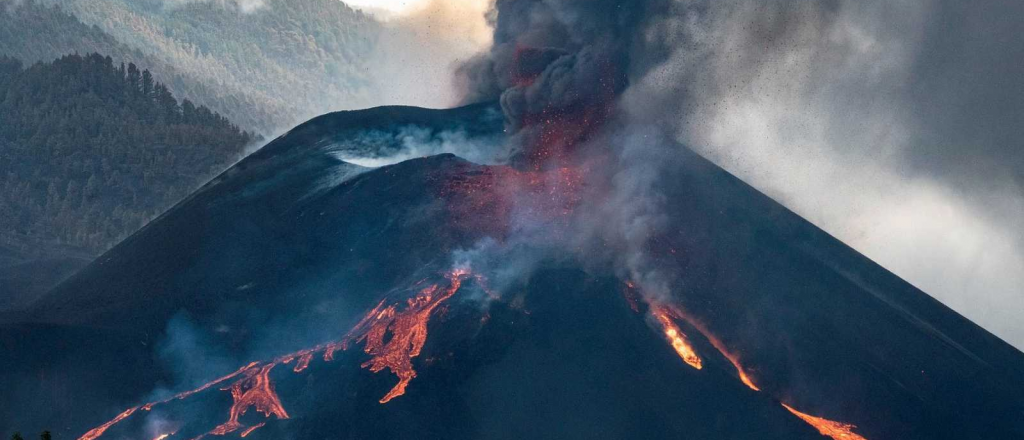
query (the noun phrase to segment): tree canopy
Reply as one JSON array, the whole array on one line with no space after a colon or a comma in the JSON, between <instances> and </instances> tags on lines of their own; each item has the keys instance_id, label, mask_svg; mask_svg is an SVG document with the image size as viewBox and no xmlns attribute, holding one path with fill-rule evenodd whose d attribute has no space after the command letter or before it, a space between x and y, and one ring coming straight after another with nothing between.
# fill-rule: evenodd
<instances>
[{"instance_id":1,"label":"tree canopy","mask_svg":"<svg viewBox=\"0 0 1024 440\"><path fill-rule=\"evenodd\" d=\"M78 246L97 252L106 249L185 196L240 157L246 146L258 140L220 115L187 99L180 102L148 71L131 64L114 63L109 55L66 55L51 63L36 63L26 68L16 59L0 56L0 133L0 224L6 225L0 239L29 237L47 242Z\"/></svg>"}]
</instances>

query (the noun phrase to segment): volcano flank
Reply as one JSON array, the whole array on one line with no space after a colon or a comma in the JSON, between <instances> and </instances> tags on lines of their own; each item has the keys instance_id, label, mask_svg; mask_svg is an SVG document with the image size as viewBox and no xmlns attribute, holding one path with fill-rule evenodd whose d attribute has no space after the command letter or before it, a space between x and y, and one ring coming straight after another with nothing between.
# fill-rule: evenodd
<instances>
[{"instance_id":1,"label":"volcano flank","mask_svg":"<svg viewBox=\"0 0 1024 440\"><path fill-rule=\"evenodd\" d=\"M604 172L621 158L596 155L541 166L519 157L502 157L496 146L512 142L497 104L479 104L448 110L391 107L327 114L297 127L240 162L49 293L24 314L4 316L0 330L0 425L25 431L51 429L61 438L101 439L291 438L295 439L432 438L950 439L1024 438L1024 355L687 148L653 135L628 141L668 144L675 152L647 175L657 216L616 212L624 175ZM628 249L606 232L619 216L660 225L629 236L637 246ZM573 130L538 129L551 144L571 142L591 128L575 120ZM615 262L641 254L649 276L623 270ZM482 159L467 160L453 144L472 145ZM537 121L560 121L563 116L543 114Z\"/></svg>"}]
</instances>

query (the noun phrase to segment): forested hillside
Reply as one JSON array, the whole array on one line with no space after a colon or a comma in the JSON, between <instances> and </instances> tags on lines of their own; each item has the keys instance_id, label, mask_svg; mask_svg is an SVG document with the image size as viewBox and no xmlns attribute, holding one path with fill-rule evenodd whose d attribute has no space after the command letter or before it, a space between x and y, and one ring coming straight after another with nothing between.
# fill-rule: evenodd
<instances>
[{"instance_id":1,"label":"forested hillside","mask_svg":"<svg viewBox=\"0 0 1024 440\"><path fill-rule=\"evenodd\" d=\"M14 57L29 63L52 60L66 54L96 52L139 63L145 59L140 51L133 51L97 27L84 25L75 17L57 7L44 7L30 0L15 2L0 0L0 54Z\"/></svg>"},{"instance_id":2,"label":"forested hillside","mask_svg":"<svg viewBox=\"0 0 1024 440\"><path fill-rule=\"evenodd\" d=\"M0 205L0 296L0 311L20 308L185 195L237 157L256 132L268 135L326 111L370 105L377 94L367 63L384 30L380 23L336 0L261 0L257 9L242 8L237 0L196 1L132 0L0 0ZM98 52L104 56L65 56Z\"/></svg>"},{"instance_id":3,"label":"forested hillside","mask_svg":"<svg viewBox=\"0 0 1024 440\"><path fill-rule=\"evenodd\" d=\"M0 54L16 58L30 64L39 61L50 61L66 54L101 53L112 57L115 62L133 63L142 68L150 70L160 77L175 95L209 107L247 129L267 132L278 125L280 119L287 119L288 111L270 105L264 100L240 90L234 90L207 83L185 74L174 66L141 51L129 44L122 43L96 26L85 25L75 17L59 6L45 6L30 0L15 2L0 0Z\"/></svg>"},{"instance_id":4,"label":"forested hillside","mask_svg":"<svg viewBox=\"0 0 1024 440\"><path fill-rule=\"evenodd\" d=\"M122 0L41 0L45 7L27 0L20 6L0 0L0 5L7 3L6 22L0 22L0 52L30 61L51 59L66 53L98 52L111 55L117 62L127 60L155 72L175 94L205 104L246 128L255 128L266 134L332 110L361 107L373 104L374 90L367 62L383 29L379 22L337 0L264 0L258 9L241 8L236 0L204 1ZM54 46L60 51L41 54L36 46ZM64 39L81 43L61 44Z\"/></svg>"},{"instance_id":5,"label":"forested hillside","mask_svg":"<svg viewBox=\"0 0 1024 440\"><path fill-rule=\"evenodd\" d=\"M234 161L255 138L219 115L186 99L180 102L148 70L140 70L133 64L115 64L112 58L94 54L86 56L68 55L50 63L37 63L25 69L17 59L0 57L0 174L0 216L5 242L16 242L27 238L35 242L75 246L98 254L179 200Z\"/></svg>"}]
</instances>

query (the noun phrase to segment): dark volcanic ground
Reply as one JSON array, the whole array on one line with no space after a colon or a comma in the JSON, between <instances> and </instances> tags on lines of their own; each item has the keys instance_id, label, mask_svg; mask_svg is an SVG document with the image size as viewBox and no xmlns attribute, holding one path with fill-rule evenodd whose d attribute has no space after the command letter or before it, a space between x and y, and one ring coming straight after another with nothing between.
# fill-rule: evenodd
<instances>
[{"instance_id":1,"label":"dark volcanic ground","mask_svg":"<svg viewBox=\"0 0 1024 440\"><path fill-rule=\"evenodd\" d=\"M679 323L706 362L700 371L685 365L646 317L644 304L633 311L620 279L573 258L555 258L483 308L484 287L471 280L429 322L430 331L406 394L383 405L377 402L398 380L387 370L374 374L359 365L369 357L358 348L340 352L332 363L315 358L306 371L294 373L289 365L276 367L270 374L289 419L267 419L252 409L242 419L247 425L268 422L246 438L628 438L775 439L820 438L817 431L785 410L780 401L817 416L857 425L856 432L868 439L975 439L1024 438L1024 355L700 157L683 148L658 188L666 196L670 232L657 240L666 250L657 263L681 275L672 287L683 307L741 358L761 393L743 386L732 364L697 330ZM465 227L444 202L450 184L491 170L446 153L374 169L359 167L338 159L378 148L382 157L409 148L401 134L413 127L429 141L457 131L474 140L501 137L502 122L493 106L480 105L451 110L390 107L326 115L299 126L240 163L58 287L24 313L6 319L0 328L0 432L54 430L59 438L76 438L130 407L199 385L248 363L340 338L383 298L399 298L417 282L451 268L453 252L474 247L487 234ZM231 394L215 388L119 424L102 438L142 438L171 423L179 429L174 438L191 438L226 420Z\"/></svg>"}]
</instances>

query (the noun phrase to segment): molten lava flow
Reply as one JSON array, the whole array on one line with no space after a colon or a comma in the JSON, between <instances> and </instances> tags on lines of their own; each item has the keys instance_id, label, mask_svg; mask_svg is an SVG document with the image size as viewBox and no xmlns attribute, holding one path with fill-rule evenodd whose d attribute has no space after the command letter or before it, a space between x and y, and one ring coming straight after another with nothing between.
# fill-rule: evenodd
<instances>
[{"instance_id":1,"label":"molten lava flow","mask_svg":"<svg viewBox=\"0 0 1024 440\"><path fill-rule=\"evenodd\" d=\"M128 417L132 415L135 411L141 408L137 406L126 410L110 421L98 427L91 430L78 439L81 440L93 440L103 435L106 430Z\"/></svg>"},{"instance_id":2,"label":"molten lava flow","mask_svg":"<svg viewBox=\"0 0 1024 440\"><path fill-rule=\"evenodd\" d=\"M749 376L740 362L738 356L730 350L713 334L708 329L703 323L683 312L680 308L672 306L660 306L656 309L662 313L672 318L682 320L686 322L708 340L717 351L733 365L741 382L749 388L755 391L761 391Z\"/></svg>"},{"instance_id":3,"label":"molten lava flow","mask_svg":"<svg viewBox=\"0 0 1024 440\"><path fill-rule=\"evenodd\" d=\"M696 368L701 369L701 360L696 354L678 327L673 323L673 318L683 320L699 332L736 368L739 378L743 384L755 391L761 391L747 374L738 357L731 351L700 322L684 313L679 308L669 305L656 305L648 301L652 315L655 316L664 329L664 333L678 353L687 363ZM806 414L798 411L784 403L780 404L799 418L817 429L822 434L837 440L868 440L851 431L857 427L855 425L838 422ZM627 292L634 288L633 282L627 282Z\"/></svg>"},{"instance_id":4,"label":"molten lava flow","mask_svg":"<svg viewBox=\"0 0 1024 440\"><path fill-rule=\"evenodd\" d=\"M743 369L743 365L739 363L739 358L728 350L715 336L708 332L706 328L698 324L694 324L695 321L689 321L692 326L706 338L724 358L728 359L736 369L736 376L739 376L739 382L742 382L746 387L756 391L761 391L751 378L746 373Z\"/></svg>"},{"instance_id":5,"label":"molten lava flow","mask_svg":"<svg viewBox=\"0 0 1024 440\"><path fill-rule=\"evenodd\" d=\"M289 418L278 397L269 378L269 373L277 363L268 363L257 370L253 369L247 370L245 378L236 382L225 390L230 390L234 402L229 412L230 416L228 421L212 430L210 434L223 435L235 431L243 426L238 420L240 416L246 413L249 408L253 408L268 417L273 415L280 419L285 419Z\"/></svg>"},{"instance_id":6,"label":"molten lava flow","mask_svg":"<svg viewBox=\"0 0 1024 440\"><path fill-rule=\"evenodd\" d=\"M666 337L679 356L689 365L699 370L703 368L702 361L686 338L686 336L672 320L664 308L656 307L651 307L651 313L662 326Z\"/></svg>"},{"instance_id":7,"label":"molten lava flow","mask_svg":"<svg viewBox=\"0 0 1024 440\"><path fill-rule=\"evenodd\" d=\"M724 357L733 365L741 382L749 388L755 391L762 391L754 383L745 371L739 360L738 356L731 352L719 339L709 332L706 328L696 320L686 319L688 323L695 328L708 339L708 340L720 353Z\"/></svg>"},{"instance_id":8,"label":"molten lava flow","mask_svg":"<svg viewBox=\"0 0 1024 440\"><path fill-rule=\"evenodd\" d=\"M663 314L666 320L671 316L685 321L700 332L735 368L742 383L754 391L761 391L747 374L737 355L730 350L698 320L694 319L675 307L664 307L659 309L653 309ZM851 430L857 426L833 421L802 413L783 403L784 407L802 420L818 429L821 434L829 436L837 440L867 440L863 437L855 434Z\"/></svg>"},{"instance_id":9,"label":"molten lava flow","mask_svg":"<svg viewBox=\"0 0 1024 440\"><path fill-rule=\"evenodd\" d=\"M221 377L205 384L195 389L180 393L164 400L152 402L129 409L120 414L110 421L88 432L79 438L79 440L95 440L104 434L106 430L130 416L138 410L149 411L154 407L160 405L165 404L173 400L181 400L193 395L211 388L219 384L241 375L250 375L259 364L259 362L253 362L229 374ZM166 436L173 435L173 433L164 435ZM201 439L204 435L197 437Z\"/></svg>"},{"instance_id":10,"label":"molten lava flow","mask_svg":"<svg viewBox=\"0 0 1024 440\"><path fill-rule=\"evenodd\" d=\"M837 422L809 415L796 410L783 402L782 406L795 415L817 429L822 434L836 440L868 440L865 438L851 431L857 427L854 425Z\"/></svg>"},{"instance_id":11,"label":"molten lava flow","mask_svg":"<svg viewBox=\"0 0 1024 440\"><path fill-rule=\"evenodd\" d=\"M448 274L450 284L446 290L435 284L424 288L413 298L408 299L405 308L399 312L395 304L382 308L383 302L369 313L350 335L356 342L365 342L364 351L373 357L361 366L375 373L387 368L399 378L399 382L380 400L382 404L404 394L408 383L417 375L410 360L419 355L427 337L427 324L434 310L458 291L462 282L469 273L465 270L455 270Z\"/></svg>"},{"instance_id":12,"label":"molten lava flow","mask_svg":"<svg viewBox=\"0 0 1024 440\"><path fill-rule=\"evenodd\" d=\"M460 289L463 281L471 276L482 283L485 279L478 275L472 275L466 269L455 269L446 274L449 284L445 289L436 284L423 288L414 296L406 300L405 306L400 311L397 304L388 305L388 297L383 300L341 339L284 355L268 362L253 362L231 373L194 389L180 393L163 400L151 402L126 410L110 421L84 434L79 440L94 440L102 436L108 429L131 416L139 410L150 411L156 406L183 399L232 380L231 384L220 389L231 392L233 402L226 422L192 439L197 440L212 435L224 435L237 431L244 437L263 426L266 422L247 427L238 420L251 408L267 417L289 418L269 376L271 371L278 365L296 362L293 372L299 373L307 369L315 356L321 353L325 362L332 361L337 350L346 350L352 341L366 341L365 352L373 357L361 366L375 372L388 368L399 377L399 383L379 402L384 403L403 394L410 380L416 376L410 359L419 356L427 337L427 324L433 312ZM168 438L172 433L158 438Z\"/></svg>"},{"instance_id":13,"label":"molten lava flow","mask_svg":"<svg viewBox=\"0 0 1024 440\"><path fill-rule=\"evenodd\" d=\"M298 360L295 367L293 369L294 372L298 373L303 371L308 368L314 354L313 350L307 350L303 352L297 353L297 358ZM286 364L291 362L295 358L291 358L283 362Z\"/></svg>"},{"instance_id":14,"label":"molten lava flow","mask_svg":"<svg viewBox=\"0 0 1024 440\"><path fill-rule=\"evenodd\" d=\"M751 389L755 391L761 391L752 381L746 374L742 369L742 368L739 364L735 364L736 369L737 368L741 381L747 386Z\"/></svg>"},{"instance_id":15,"label":"molten lava flow","mask_svg":"<svg viewBox=\"0 0 1024 440\"><path fill-rule=\"evenodd\" d=\"M260 363L257 362L253 362L240 368L232 373L207 383L198 388L177 394L167 399L160 401L148 403L141 407L142 410L149 411L155 406L167 403L173 400L181 400L200 392L204 391L221 383L231 379L253 368Z\"/></svg>"},{"instance_id":16,"label":"molten lava flow","mask_svg":"<svg viewBox=\"0 0 1024 440\"><path fill-rule=\"evenodd\" d=\"M265 422L262 422L258 424L253 426L246 429L240 433L240 437L244 438L254 431L264 426L265 426Z\"/></svg>"}]
</instances>

